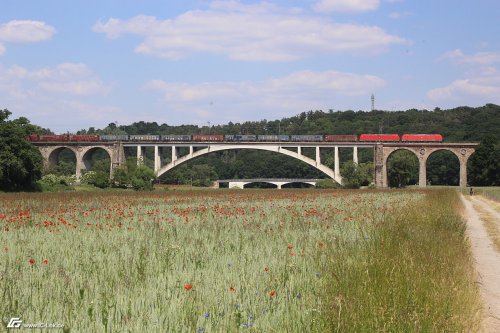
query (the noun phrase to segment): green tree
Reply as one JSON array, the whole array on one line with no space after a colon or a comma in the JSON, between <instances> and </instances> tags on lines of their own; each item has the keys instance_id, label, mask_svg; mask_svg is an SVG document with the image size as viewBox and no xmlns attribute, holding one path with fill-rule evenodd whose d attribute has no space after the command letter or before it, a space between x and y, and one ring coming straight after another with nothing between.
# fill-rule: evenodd
<instances>
[{"instance_id":1,"label":"green tree","mask_svg":"<svg viewBox=\"0 0 500 333\"><path fill-rule=\"evenodd\" d=\"M192 180L193 180L192 184L195 186L203 186L207 187L212 185L212 182L216 180L218 176L213 166L206 164L202 164L200 165L194 165L191 170Z\"/></svg>"},{"instance_id":2,"label":"green tree","mask_svg":"<svg viewBox=\"0 0 500 333\"><path fill-rule=\"evenodd\" d=\"M496 136L487 136L480 144L473 155L470 157L469 168L469 180L471 185L478 186L500 186L500 142Z\"/></svg>"},{"instance_id":3,"label":"green tree","mask_svg":"<svg viewBox=\"0 0 500 333\"><path fill-rule=\"evenodd\" d=\"M348 161L342 165L340 173L343 179L343 183L344 187L349 188L358 188L368 185L372 182L373 178L373 163L365 163L357 164L352 161Z\"/></svg>"},{"instance_id":4,"label":"green tree","mask_svg":"<svg viewBox=\"0 0 500 333\"><path fill-rule=\"evenodd\" d=\"M352 161L348 161L342 165L340 174L342 175L343 182L343 186L346 188L359 189L363 180L362 175L359 169L360 169L358 165Z\"/></svg>"},{"instance_id":5,"label":"green tree","mask_svg":"<svg viewBox=\"0 0 500 333\"><path fill-rule=\"evenodd\" d=\"M153 180L155 179L155 175L154 171L150 168L144 165L139 165L130 175L130 181L133 188L138 191L141 190L153 190Z\"/></svg>"},{"instance_id":6,"label":"green tree","mask_svg":"<svg viewBox=\"0 0 500 333\"><path fill-rule=\"evenodd\" d=\"M390 155L388 159L387 165L388 181L390 187L396 187L401 188L418 182L418 167L419 169L418 161L416 157L413 153L406 150L398 150Z\"/></svg>"},{"instance_id":7,"label":"green tree","mask_svg":"<svg viewBox=\"0 0 500 333\"><path fill-rule=\"evenodd\" d=\"M35 188L37 180L41 179L43 166L43 159L38 149L32 145L26 140L26 136L32 133L39 128L30 124L28 120L24 117L10 121L7 120L12 113L5 109L0 111L0 190L7 191L31 190Z\"/></svg>"},{"instance_id":8,"label":"green tree","mask_svg":"<svg viewBox=\"0 0 500 333\"><path fill-rule=\"evenodd\" d=\"M125 168L119 168L114 170L113 174L113 178L111 182L115 187L119 187L123 188L127 187L130 183L130 179L127 172Z\"/></svg>"}]
</instances>

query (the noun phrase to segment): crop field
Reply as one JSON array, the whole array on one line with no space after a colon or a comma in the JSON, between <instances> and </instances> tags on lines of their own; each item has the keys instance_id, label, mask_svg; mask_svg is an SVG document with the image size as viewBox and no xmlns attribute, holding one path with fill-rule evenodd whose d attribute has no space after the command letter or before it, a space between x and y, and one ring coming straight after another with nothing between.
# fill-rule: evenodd
<instances>
[{"instance_id":1,"label":"crop field","mask_svg":"<svg viewBox=\"0 0 500 333\"><path fill-rule=\"evenodd\" d=\"M148 193L121 192L37 194L0 194L0 313L4 329L12 318L19 318L25 323L61 323L65 332L369 332L476 332L481 310L463 223L456 213L457 193L450 191L349 191L317 190L218 190L214 191L155 191Z\"/></svg>"}]
</instances>

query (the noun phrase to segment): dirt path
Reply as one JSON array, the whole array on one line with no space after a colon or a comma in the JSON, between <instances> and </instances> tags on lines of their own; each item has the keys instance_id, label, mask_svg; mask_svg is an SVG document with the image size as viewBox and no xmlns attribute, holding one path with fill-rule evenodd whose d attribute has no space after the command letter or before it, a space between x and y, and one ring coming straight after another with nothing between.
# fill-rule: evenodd
<instances>
[{"instance_id":1,"label":"dirt path","mask_svg":"<svg viewBox=\"0 0 500 333\"><path fill-rule=\"evenodd\" d=\"M479 277L479 281L481 288L481 295L483 300L485 311L484 332L500 332L500 252L496 251L490 238L484 226L479 213L474 207L473 203L482 207L494 216L500 218L499 214L478 197L466 197L462 195L461 198L465 208L465 216L467 220L467 231L471 242L472 252L475 262L475 267Z\"/></svg>"}]
</instances>

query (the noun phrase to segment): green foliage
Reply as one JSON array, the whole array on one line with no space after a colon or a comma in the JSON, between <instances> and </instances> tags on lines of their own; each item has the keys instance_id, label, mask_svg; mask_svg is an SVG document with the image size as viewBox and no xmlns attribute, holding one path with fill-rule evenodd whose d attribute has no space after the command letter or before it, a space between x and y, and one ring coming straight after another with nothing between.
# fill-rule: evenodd
<instances>
[{"instance_id":1,"label":"green foliage","mask_svg":"<svg viewBox=\"0 0 500 333\"><path fill-rule=\"evenodd\" d=\"M68 176L52 174L45 174L37 183L40 189L44 192L53 192L71 189L71 186L75 184L76 178L75 176Z\"/></svg>"},{"instance_id":2,"label":"green foliage","mask_svg":"<svg viewBox=\"0 0 500 333\"><path fill-rule=\"evenodd\" d=\"M478 186L500 186L500 138L493 136L487 136L481 143L474 154L471 156L469 164L469 180L471 185Z\"/></svg>"},{"instance_id":3,"label":"green foliage","mask_svg":"<svg viewBox=\"0 0 500 333\"><path fill-rule=\"evenodd\" d=\"M153 190L153 181L155 177L154 171L150 168L143 165L141 165L136 168L136 170L129 175L131 184L133 189L137 191Z\"/></svg>"},{"instance_id":4,"label":"green foliage","mask_svg":"<svg viewBox=\"0 0 500 333\"><path fill-rule=\"evenodd\" d=\"M459 185L459 177L460 165L459 161L457 157L453 152L443 150L432 153L427 160L427 180L429 184L434 185L440 185L455 186Z\"/></svg>"},{"instance_id":5,"label":"green foliage","mask_svg":"<svg viewBox=\"0 0 500 333\"><path fill-rule=\"evenodd\" d=\"M352 161L348 161L342 165L341 169L341 173L343 180L343 186L346 188L356 189L364 186L369 185L372 180L373 176L373 163L367 163L357 164Z\"/></svg>"},{"instance_id":6,"label":"green foliage","mask_svg":"<svg viewBox=\"0 0 500 333\"><path fill-rule=\"evenodd\" d=\"M109 187L110 183L109 174L109 172L100 171L96 171L94 176L93 183L90 183L93 185L100 188L104 188Z\"/></svg>"},{"instance_id":7,"label":"green foliage","mask_svg":"<svg viewBox=\"0 0 500 333\"><path fill-rule=\"evenodd\" d=\"M112 182L111 182L114 187L124 188L128 187L129 183L130 183L128 174L125 168L119 168L114 170Z\"/></svg>"},{"instance_id":8,"label":"green foliage","mask_svg":"<svg viewBox=\"0 0 500 333\"><path fill-rule=\"evenodd\" d=\"M83 184L92 184L95 182L96 172L94 171L84 171L81 176L80 179L80 183Z\"/></svg>"},{"instance_id":9,"label":"green foliage","mask_svg":"<svg viewBox=\"0 0 500 333\"><path fill-rule=\"evenodd\" d=\"M323 179L316 182L315 188L320 189L336 189L341 188L341 185L336 182L332 179Z\"/></svg>"},{"instance_id":10,"label":"green foliage","mask_svg":"<svg viewBox=\"0 0 500 333\"><path fill-rule=\"evenodd\" d=\"M28 134L37 132L39 128L30 124L26 118L21 118L10 121L7 120L11 113L9 110L0 110L0 190L5 191L12 191L31 190L35 189L37 180L41 178L43 165L42 157L37 148L32 145L25 139Z\"/></svg>"},{"instance_id":11,"label":"green foliage","mask_svg":"<svg viewBox=\"0 0 500 333\"><path fill-rule=\"evenodd\" d=\"M415 184L418 182L418 177L419 163L414 153L406 150L398 150L391 154L388 159L387 165L388 175L387 175L390 188L391 187L396 187L400 188Z\"/></svg>"},{"instance_id":12,"label":"green foliage","mask_svg":"<svg viewBox=\"0 0 500 333\"><path fill-rule=\"evenodd\" d=\"M447 110L436 109L432 111L411 109L406 111L388 112L377 110L369 112L347 110L347 111L322 110L303 112L293 117L276 120L249 121L209 127L189 125L175 126L142 121L127 125L110 124L103 130L92 128L83 132L95 134L120 134L124 133L133 134L270 134L345 134L378 133L381 124L385 133L441 133L446 142L479 141L490 135L499 138L498 129L500 125L500 105L488 104L479 108L463 107ZM278 154L259 151L244 150L214 153L183 165L162 176L161 180L165 183L191 184L191 170L193 166L207 164L213 166L217 172L219 179L244 178L321 178L325 175L302 162ZM433 160L438 170L432 164L427 168L430 182L434 184L451 184L456 182L458 165L454 163L447 163L440 157ZM333 158L330 156L322 158L325 164L333 166ZM493 164L491 174L497 174L499 168ZM469 177L471 184L475 184L476 178ZM365 154L368 150L362 149L359 156ZM482 184L486 181L478 179ZM371 160L368 156L364 161ZM362 186L369 184L365 181Z\"/></svg>"}]
</instances>

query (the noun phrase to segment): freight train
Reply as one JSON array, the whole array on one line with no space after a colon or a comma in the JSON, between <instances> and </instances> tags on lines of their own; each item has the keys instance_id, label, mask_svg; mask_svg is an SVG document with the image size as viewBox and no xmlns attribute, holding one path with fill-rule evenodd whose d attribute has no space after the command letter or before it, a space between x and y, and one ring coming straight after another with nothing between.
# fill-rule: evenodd
<instances>
[{"instance_id":1,"label":"freight train","mask_svg":"<svg viewBox=\"0 0 500 333\"><path fill-rule=\"evenodd\" d=\"M68 134L60 135L37 135L33 134L28 136L28 140L33 142L44 141L51 141L64 142L68 141L75 142L87 141L104 142L114 141L137 142L237 142L359 142L443 142L443 137L439 134L403 134L400 138L399 134L371 134L349 135L249 135L179 135L175 134L165 135L72 135Z\"/></svg>"}]
</instances>

